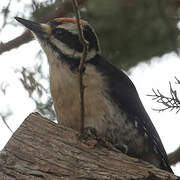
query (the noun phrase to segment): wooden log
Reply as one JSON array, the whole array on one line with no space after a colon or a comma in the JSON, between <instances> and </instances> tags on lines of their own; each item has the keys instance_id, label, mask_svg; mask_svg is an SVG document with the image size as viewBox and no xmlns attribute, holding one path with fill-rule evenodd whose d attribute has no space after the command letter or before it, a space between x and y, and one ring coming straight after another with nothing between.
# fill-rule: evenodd
<instances>
[{"instance_id":1,"label":"wooden log","mask_svg":"<svg viewBox=\"0 0 180 180\"><path fill-rule=\"evenodd\" d=\"M41 116L37 113L31 113L25 120L11 138L0 154L0 180L12 180L16 179L21 180L40 180L45 179L49 180L70 179L104 179L111 180L115 179L124 180L146 180L144 179L153 180L174 180L179 178L172 174L156 168L148 163L128 156L120 152L104 147L96 140L91 138L86 141L79 138L79 134L75 131L69 128L59 126L55 123Z\"/></svg>"}]
</instances>

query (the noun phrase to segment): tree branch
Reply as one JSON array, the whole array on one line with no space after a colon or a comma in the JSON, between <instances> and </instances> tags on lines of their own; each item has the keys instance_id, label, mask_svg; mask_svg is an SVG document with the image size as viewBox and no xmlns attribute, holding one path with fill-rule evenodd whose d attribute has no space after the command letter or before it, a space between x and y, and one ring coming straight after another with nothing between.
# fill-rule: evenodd
<instances>
[{"instance_id":1,"label":"tree branch","mask_svg":"<svg viewBox=\"0 0 180 180\"><path fill-rule=\"evenodd\" d=\"M13 135L5 147L0 153L0 177L5 180L10 179L51 179L55 180L64 179L104 179L108 180L112 179L127 180L148 180L152 179L165 180L178 180L179 178L172 174L157 168L150 164L128 156L120 152L110 150L104 147L95 140L94 139L90 139L84 142L80 141L78 132L66 127L60 126L48 119L41 117L38 113L33 113L28 117Z\"/></svg>"},{"instance_id":2,"label":"tree branch","mask_svg":"<svg viewBox=\"0 0 180 180\"><path fill-rule=\"evenodd\" d=\"M78 4L76 0L73 0L73 5L76 17L77 25L79 33L79 38L81 42L83 45L83 51L79 66L79 77L80 93L80 100L81 116L81 131L83 131L84 127L84 91L85 87L83 83L83 75L85 71L85 61L87 56L88 50L88 43L89 45L88 41L86 41L83 35L83 32L81 26L80 17L80 13L78 9Z\"/></svg>"},{"instance_id":3,"label":"tree branch","mask_svg":"<svg viewBox=\"0 0 180 180\"><path fill-rule=\"evenodd\" d=\"M28 31L25 31L23 34L8 42L4 43L1 42L0 45L0 54L1 54L8 51L18 47L26 43L30 42L33 38L32 34ZM46 16L40 16L38 20L39 22L46 23L48 20L53 19L57 17L65 16L70 12L72 12L72 5L71 1L67 0L60 6L55 9L50 13ZM78 0L79 4L83 4L88 0Z\"/></svg>"},{"instance_id":4,"label":"tree branch","mask_svg":"<svg viewBox=\"0 0 180 180\"><path fill-rule=\"evenodd\" d=\"M8 43L2 43L1 41L0 46L0 54L1 54L7 51L11 50L15 48L17 48L23 44L27 43L33 39L33 38L32 34L28 31L26 31L21 35L19 36L14 39L7 42Z\"/></svg>"},{"instance_id":5,"label":"tree branch","mask_svg":"<svg viewBox=\"0 0 180 180\"><path fill-rule=\"evenodd\" d=\"M178 162L180 162L180 147L178 148L173 152L169 154L168 153L168 157L170 165L173 165L177 163Z\"/></svg>"}]
</instances>

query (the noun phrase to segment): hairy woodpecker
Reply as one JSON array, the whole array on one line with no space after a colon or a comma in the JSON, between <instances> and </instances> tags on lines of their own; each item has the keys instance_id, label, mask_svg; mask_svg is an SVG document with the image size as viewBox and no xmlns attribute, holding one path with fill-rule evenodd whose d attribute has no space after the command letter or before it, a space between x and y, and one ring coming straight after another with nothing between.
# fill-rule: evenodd
<instances>
[{"instance_id":1,"label":"hairy woodpecker","mask_svg":"<svg viewBox=\"0 0 180 180\"><path fill-rule=\"evenodd\" d=\"M155 165L157 167L172 172L168 160L164 147L157 132L141 102L135 87L127 75L108 62L101 54L97 37L91 26L86 21L82 20L80 22L82 26L84 37L89 43L88 53L85 64L86 64L86 69L83 78L83 82L86 86L84 94L85 112L85 127L92 127L96 129L98 135L104 137L115 146L122 150L129 155L149 162ZM83 46L78 37L78 30L76 20L72 18L57 18L51 21L46 24L42 24L16 17L16 20L33 32L33 33L39 41L47 56L49 65L51 94L53 99L58 122L63 125L70 127L80 132L80 98L78 72L78 68L82 54Z\"/></svg>"}]
</instances>

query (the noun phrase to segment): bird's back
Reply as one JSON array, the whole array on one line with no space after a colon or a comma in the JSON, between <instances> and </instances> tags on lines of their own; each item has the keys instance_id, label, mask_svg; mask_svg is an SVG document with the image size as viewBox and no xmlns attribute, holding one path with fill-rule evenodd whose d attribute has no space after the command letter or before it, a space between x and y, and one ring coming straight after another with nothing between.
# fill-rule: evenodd
<instances>
[{"instance_id":1,"label":"bird's back","mask_svg":"<svg viewBox=\"0 0 180 180\"><path fill-rule=\"evenodd\" d=\"M124 115L124 120L119 119L119 123L117 122L109 138L113 144L120 144L120 148L123 144L127 150L127 154L150 162L160 168L168 171L172 172L171 168L170 168L168 160L167 155L164 148L159 136L146 111L138 95L136 88L132 82L125 73L118 69L107 61L102 56L98 55L98 57L91 59L88 63L92 64L96 67L97 71L101 73L107 83L107 92L112 101L117 105L119 109Z\"/></svg>"}]
</instances>

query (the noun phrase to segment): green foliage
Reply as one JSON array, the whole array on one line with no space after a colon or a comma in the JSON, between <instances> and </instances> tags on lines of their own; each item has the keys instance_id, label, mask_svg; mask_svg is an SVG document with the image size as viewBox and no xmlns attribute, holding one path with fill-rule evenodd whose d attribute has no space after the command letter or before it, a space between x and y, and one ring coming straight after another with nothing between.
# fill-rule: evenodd
<instances>
[{"instance_id":1,"label":"green foliage","mask_svg":"<svg viewBox=\"0 0 180 180\"><path fill-rule=\"evenodd\" d=\"M44 15L48 15L49 13L53 12L56 7L61 6L61 5L63 1L61 0L44 0L46 1L39 2L33 1L32 7L34 8L33 15L33 20L36 21L42 21L44 17Z\"/></svg>"},{"instance_id":2,"label":"green foliage","mask_svg":"<svg viewBox=\"0 0 180 180\"><path fill-rule=\"evenodd\" d=\"M102 49L104 55L113 62L121 66L126 69L135 65L139 62L147 60L154 56L159 56L170 51L176 50L176 42L178 33L176 27L177 22L174 17L176 12L173 6L169 6L157 0L146 1L142 0L129 1L121 0L99 0L97 1L88 1L87 7L87 11L81 13L82 17L88 20L93 26L95 28L99 38Z\"/></svg>"}]
</instances>

